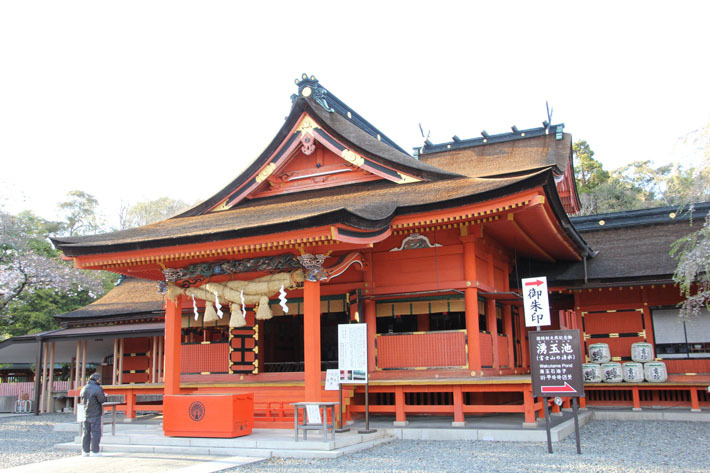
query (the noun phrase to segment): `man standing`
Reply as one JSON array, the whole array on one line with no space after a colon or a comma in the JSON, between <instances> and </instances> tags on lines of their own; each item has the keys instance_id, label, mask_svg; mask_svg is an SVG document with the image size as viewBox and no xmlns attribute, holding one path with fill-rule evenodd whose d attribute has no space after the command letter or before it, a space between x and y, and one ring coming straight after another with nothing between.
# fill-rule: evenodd
<instances>
[{"instance_id":1,"label":"man standing","mask_svg":"<svg viewBox=\"0 0 710 473\"><path fill-rule=\"evenodd\" d=\"M102 404L107 401L103 390L100 385L101 377L100 373L95 373L90 376L88 383L82 389L80 393L85 413L84 428L82 443L82 456L89 456L89 451L91 451L91 456L100 456L99 447L102 431L102 422L103 408Z\"/></svg>"}]
</instances>

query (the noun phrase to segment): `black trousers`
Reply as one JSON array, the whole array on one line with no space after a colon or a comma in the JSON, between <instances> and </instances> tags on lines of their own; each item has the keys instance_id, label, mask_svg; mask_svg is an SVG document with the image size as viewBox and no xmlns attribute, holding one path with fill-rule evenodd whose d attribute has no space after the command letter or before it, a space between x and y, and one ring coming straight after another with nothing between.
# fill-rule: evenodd
<instances>
[{"instance_id":1,"label":"black trousers","mask_svg":"<svg viewBox=\"0 0 710 473\"><path fill-rule=\"evenodd\" d=\"M102 421L101 417L94 417L85 419L83 424L84 430L82 440L82 447L84 452L89 452L98 453L102 432Z\"/></svg>"}]
</instances>

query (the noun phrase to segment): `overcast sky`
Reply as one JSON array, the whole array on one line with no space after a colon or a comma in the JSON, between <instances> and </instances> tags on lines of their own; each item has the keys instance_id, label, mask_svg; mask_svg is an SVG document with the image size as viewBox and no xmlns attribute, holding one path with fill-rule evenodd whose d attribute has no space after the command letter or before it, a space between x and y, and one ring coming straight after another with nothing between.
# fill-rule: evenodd
<instances>
[{"instance_id":1,"label":"overcast sky","mask_svg":"<svg viewBox=\"0 0 710 473\"><path fill-rule=\"evenodd\" d=\"M651 159L658 164L692 159L694 148L683 144L685 135L710 124L710 2L525 2L369 1L345 2L65 1L28 1L0 2L0 201L8 212L30 209L46 218L56 218L56 205L68 191L78 189L97 196L107 220L115 224L121 200L129 204L165 196L192 202L206 199L237 176L270 142L288 113L295 80L302 72L315 75L324 86L408 151L421 144L420 122L434 143L448 141L455 134L462 138L507 132L513 124L522 129L540 126L546 116L545 101L553 107L553 123L563 122L575 140L586 139L608 170L638 159Z\"/></svg>"}]
</instances>

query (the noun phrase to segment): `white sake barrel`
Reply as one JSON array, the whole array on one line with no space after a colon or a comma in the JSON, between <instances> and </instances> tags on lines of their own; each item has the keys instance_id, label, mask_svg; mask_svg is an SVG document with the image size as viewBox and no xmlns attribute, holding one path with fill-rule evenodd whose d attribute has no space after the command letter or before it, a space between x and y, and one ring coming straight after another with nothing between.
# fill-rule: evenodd
<instances>
[{"instance_id":1,"label":"white sake barrel","mask_svg":"<svg viewBox=\"0 0 710 473\"><path fill-rule=\"evenodd\" d=\"M653 346L651 343L643 342L639 342L637 343L633 343L631 347L631 357L634 362L639 362L644 363L653 361L655 356Z\"/></svg>"},{"instance_id":2,"label":"white sake barrel","mask_svg":"<svg viewBox=\"0 0 710 473\"><path fill-rule=\"evenodd\" d=\"M602 377L601 366L596 363L583 363L583 374L585 383L598 383L602 382Z\"/></svg>"},{"instance_id":3,"label":"white sake barrel","mask_svg":"<svg viewBox=\"0 0 710 473\"><path fill-rule=\"evenodd\" d=\"M639 383L644 381L644 368L642 363L634 362L627 362L622 364L623 380L626 382L635 383Z\"/></svg>"},{"instance_id":4,"label":"white sake barrel","mask_svg":"<svg viewBox=\"0 0 710 473\"><path fill-rule=\"evenodd\" d=\"M610 362L601 364L602 376L602 381L608 383L619 383L623 381L622 368L620 363L616 362Z\"/></svg>"},{"instance_id":5,"label":"white sake barrel","mask_svg":"<svg viewBox=\"0 0 710 473\"><path fill-rule=\"evenodd\" d=\"M604 343L598 343L589 345L589 357L591 362L598 363L606 363L611 361L611 357L610 350L608 344Z\"/></svg>"},{"instance_id":6,"label":"white sake barrel","mask_svg":"<svg viewBox=\"0 0 710 473\"><path fill-rule=\"evenodd\" d=\"M667 370L664 362L655 362L649 362L644 364L644 374L646 381L651 382L664 382L668 380Z\"/></svg>"}]
</instances>

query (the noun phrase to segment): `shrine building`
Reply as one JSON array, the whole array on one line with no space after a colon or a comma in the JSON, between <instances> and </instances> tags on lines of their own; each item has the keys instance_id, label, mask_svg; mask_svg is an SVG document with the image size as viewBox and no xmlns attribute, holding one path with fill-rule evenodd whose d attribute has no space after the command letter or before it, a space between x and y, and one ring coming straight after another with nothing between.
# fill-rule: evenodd
<instances>
[{"instance_id":1,"label":"shrine building","mask_svg":"<svg viewBox=\"0 0 710 473\"><path fill-rule=\"evenodd\" d=\"M293 427L293 402L337 400L338 392L324 390L325 370L338 367L338 325L367 323L369 412L393 416L398 424L418 414L449 416L454 425L463 425L467 416L494 413L520 413L523 423L534 423L542 413L542 399L532 396L529 351L520 280L532 276L547 276L553 328L579 329L584 352L592 342L608 342L613 360L630 360L631 343L645 341L654 345L656 357L666 363L669 376L665 383L590 383L581 405L686 405L694 410L710 404L710 315L680 323L675 316L681 296L671 279L675 263L668 255L669 244L692 231L690 215L668 208L580 217L571 152L572 138L560 123L513 131L435 144L427 141L411 155L309 75L301 76L285 124L252 164L219 192L177 216L150 225L98 235L53 238L54 245L80 269L110 271L121 275L120 284L103 298L85 308L57 317L66 328L41 335L44 358L63 349L78 375L80 361L101 364L106 393L125 396L124 412L131 418L140 410L160 410L162 395L254 392L255 427ZM346 421L365 412L365 391L362 385L344 385L342 414ZM691 218L701 223L710 205L697 204Z\"/></svg>"}]
</instances>

